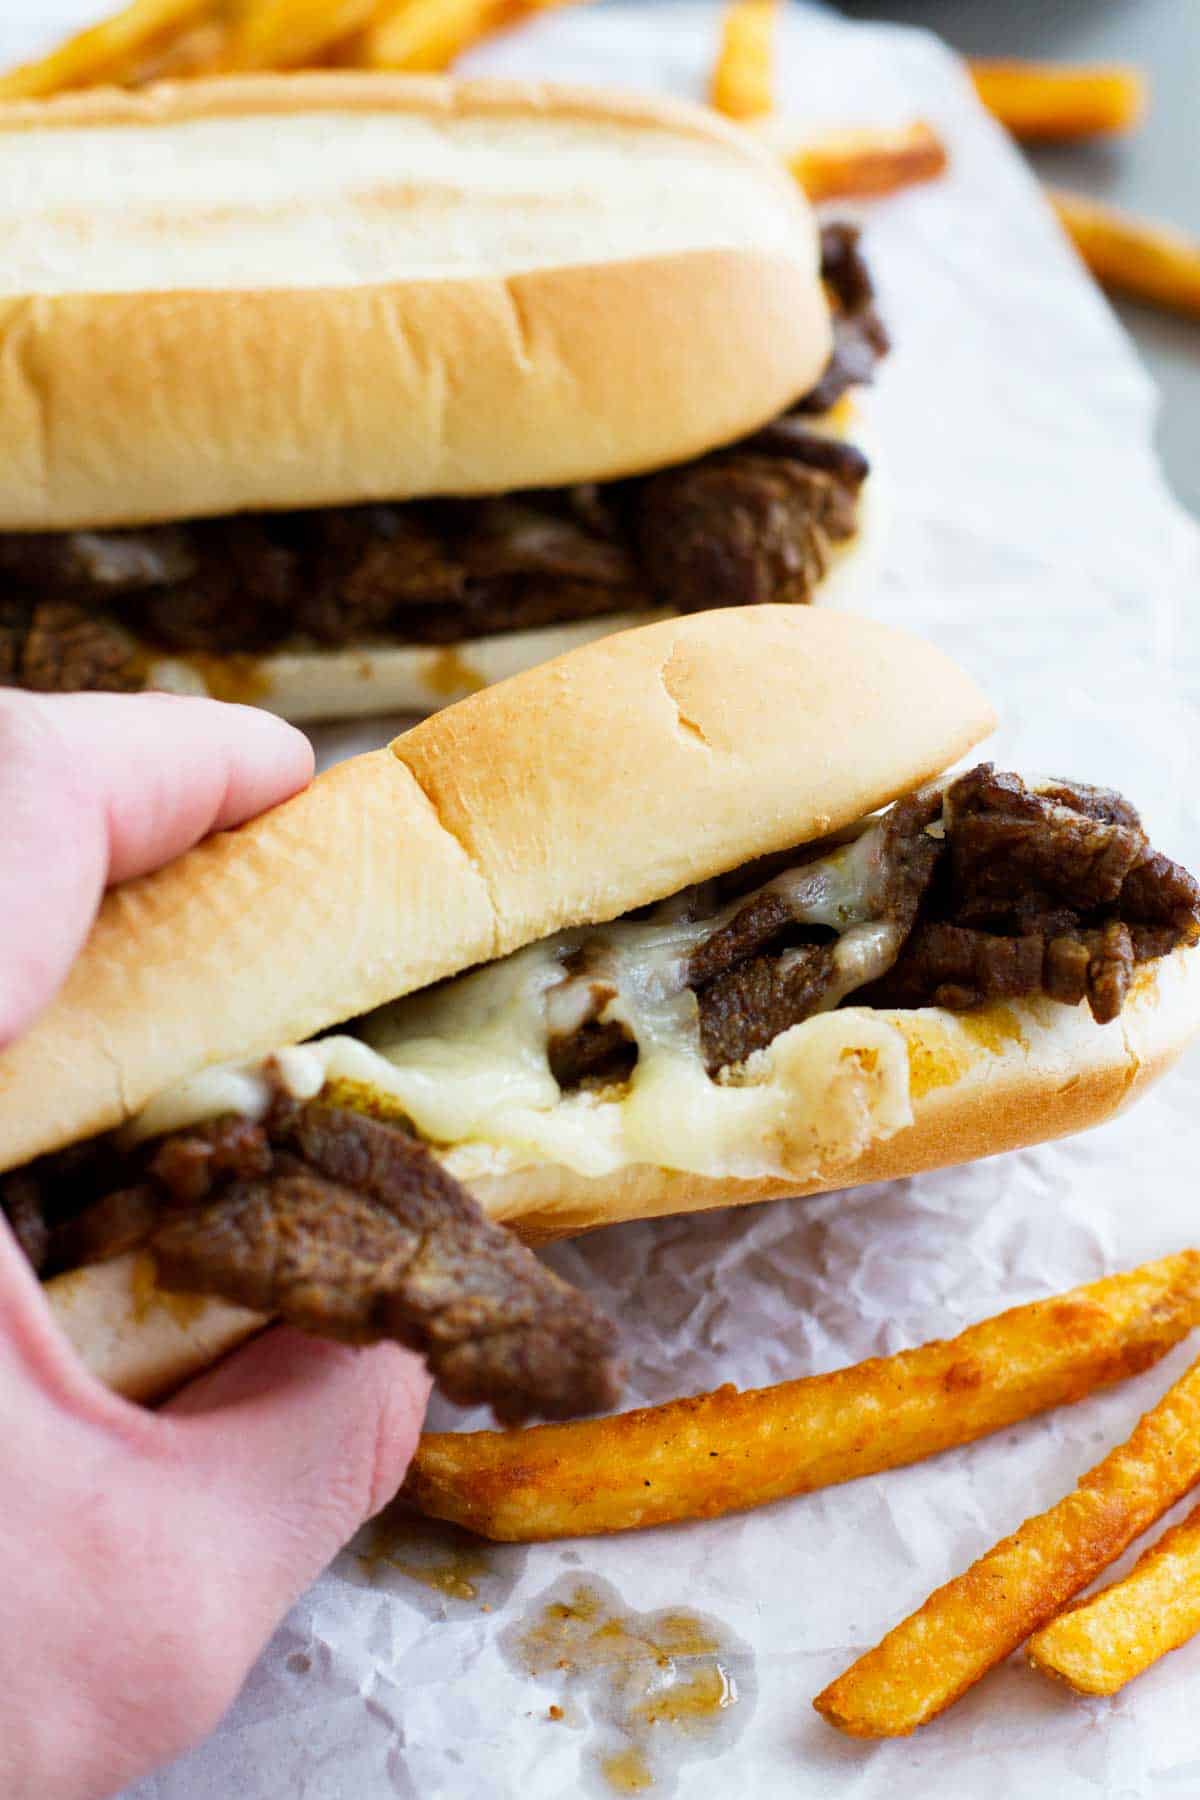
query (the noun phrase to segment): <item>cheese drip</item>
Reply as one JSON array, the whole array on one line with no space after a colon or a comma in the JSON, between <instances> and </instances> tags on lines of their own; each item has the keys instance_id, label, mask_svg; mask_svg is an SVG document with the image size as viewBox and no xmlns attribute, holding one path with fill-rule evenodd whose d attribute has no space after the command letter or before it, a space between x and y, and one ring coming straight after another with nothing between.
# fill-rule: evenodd
<instances>
[{"instance_id":1,"label":"cheese drip","mask_svg":"<svg viewBox=\"0 0 1200 1800\"><path fill-rule=\"evenodd\" d=\"M847 995L885 972L900 949L901 930L877 916L883 902L883 827L873 822L849 843L771 878L761 890L781 894L795 923L836 930L835 977L820 1013L782 1032L770 1045L714 1080L705 1073L696 994L686 985L690 957L699 944L735 917L749 895L702 919L681 918L678 902L666 902L651 918L570 929L381 1009L359 1024L360 1036L336 1035L280 1052L278 1076L295 1098L311 1098L329 1084L365 1089L411 1121L461 1178L550 1162L595 1178L640 1163L712 1177L810 1176L911 1122L905 1040L885 1016L866 1008L834 1010ZM607 1088L562 1092L547 1060L551 1017L559 1029L572 1012L571 978L563 965L584 947L598 958L604 982L615 990L602 1016L621 1021L639 1052L629 1080ZM228 1112L261 1116L271 1092L261 1066L211 1068L157 1097L128 1128L134 1140L159 1135Z\"/></svg>"}]
</instances>

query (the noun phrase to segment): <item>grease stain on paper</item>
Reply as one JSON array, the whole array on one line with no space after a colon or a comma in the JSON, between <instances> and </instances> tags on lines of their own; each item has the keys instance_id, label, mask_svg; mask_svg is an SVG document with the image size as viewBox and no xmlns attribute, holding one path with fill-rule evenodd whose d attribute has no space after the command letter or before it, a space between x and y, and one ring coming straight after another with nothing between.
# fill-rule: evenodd
<instances>
[{"instance_id":1,"label":"grease stain on paper","mask_svg":"<svg viewBox=\"0 0 1200 1800\"><path fill-rule=\"evenodd\" d=\"M522 1570L527 1553L523 1546L493 1545L456 1526L425 1518L397 1501L364 1526L335 1566L338 1573L355 1585L397 1593L419 1606L429 1617L451 1619L498 1611L507 1601Z\"/></svg>"},{"instance_id":2,"label":"grease stain on paper","mask_svg":"<svg viewBox=\"0 0 1200 1800\"><path fill-rule=\"evenodd\" d=\"M534 1603L529 1614L504 1630L500 1646L515 1668L534 1679L559 1681L566 1697L583 1708L594 1731L583 1757L591 1788L602 1795L673 1792L683 1762L723 1754L740 1735L753 1709L756 1692L753 1651L718 1620L683 1608L641 1613L627 1606L615 1588L595 1575L564 1575Z\"/></svg>"}]
</instances>

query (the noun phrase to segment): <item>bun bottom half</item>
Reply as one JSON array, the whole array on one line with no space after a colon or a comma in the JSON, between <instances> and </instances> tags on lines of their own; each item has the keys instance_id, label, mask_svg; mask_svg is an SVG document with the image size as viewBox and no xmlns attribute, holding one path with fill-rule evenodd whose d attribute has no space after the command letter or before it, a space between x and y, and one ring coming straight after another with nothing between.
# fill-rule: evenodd
<instances>
[{"instance_id":1,"label":"bun bottom half","mask_svg":"<svg viewBox=\"0 0 1200 1800\"><path fill-rule=\"evenodd\" d=\"M883 1015L903 1034L908 1051L911 1122L889 1137L876 1139L857 1157L804 1180L711 1178L635 1164L604 1178L584 1177L565 1167L541 1165L476 1180L470 1185L486 1211L533 1245L623 1221L837 1191L876 1182L899 1179L1059 1138L1102 1124L1144 1093L1177 1060L1200 1020L1200 953L1199 947L1142 967L1121 1019L1098 1027L1084 1005L1071 1009L1047 1000L994 1004L962 1016L931 1008ZM164 1293L155 1286L150 1256L136 1253L55 1278L45 1291L59 1327L96 1378L132 1400L160 1398L268 1323L262 1316L213 1299Z\"/></svg>"}]
</instances>

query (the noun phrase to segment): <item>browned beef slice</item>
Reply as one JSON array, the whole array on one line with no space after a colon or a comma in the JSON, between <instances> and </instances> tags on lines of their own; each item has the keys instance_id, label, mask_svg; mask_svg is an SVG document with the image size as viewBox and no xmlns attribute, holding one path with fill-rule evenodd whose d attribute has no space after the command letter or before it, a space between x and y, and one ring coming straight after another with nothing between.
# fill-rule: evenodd
<instances>
[{"instance_id":1,"label":"browned beef slice","mask_svg":"<svg viewBox=\"0 0 1200 1800\"><path fill-rule=\"evenodd\" d=\"M1018 919L1065 905L1080 913L1117 903L1126 877L1149 848L1141 828L1083 814L1070 805L1032 792L1015 776L997 774L991 765L982 765L948 787L945 804L953 917L960 923L995 923L1006 918Z\"/></svg>"},{"instance_id":2,"label":"browned beef slice","mask_svg":"<svg viewBox=\"0 0 1200 1800\"><path fill-rule=\"evenodd\" d=\"M72 1269L111 1258L142 1244L153 1230L160 1213L160 1195L155 1187L144 1181L120 1188L94 1203L81 1212L60 1222L52 1233L47 1261L50 1269L57 1271Z\"/></svg>"},{"instance_id":3,"label":"browned beef slice","mask_svg":"<svg viewBox=\"0 0 1200 1800\"><path fill-rule=\"evenodd\" d=\"M504 498L334 510L306 515L306 530L320 548L296 601L295 628L325 643L347 643L391 634L403 641L438 643L586 617L644 603L630 558L607 534L589 532L566 504L547 496L509 496Z\"/></svg>"},{"instance_id":4,"label":"browned beef slice","mask_svg":"<svg viewBox=\"0 0 1200 1800\"><path fill-rule=\"evenodd\" d=\"M274 1152L266 1128L253 1120L232 1115L169 1136L155 1146L149 1163L149 1173L176 1205L195 1205L208 1197L224 1178L248 1178L271 1173Z\"/></svg>"},{"instance_id":5,"label":"browned beef slice","mask_svg":"<svg viewBox=\"0 0 1200 1800\"><path fill-rule=\"evenodd\" d=\"M122 616L154 643L178 652L229 653L262 651L295 629L294 607L301 588L299 552L290 540L291 525L287 515L239 515L190 525L193 570L185 579L129 596L121 603Z\"/></svg>"},{"instance_id":6,"label":"browned beef slice","mask_svg":"<svg viewBox=\"0 0 1200 1800\"><path fill-rule=\"evenodd\" d=\"M712 1075L771 1043L782 1031L816 1012L834 977L833 949L827 945L810 945L791 949L778 956L758 956L716 977L698 995L702 1047L708 1072Z\"/></svg>"},{"instance_id":7,"label":"browned beef slice","mask_svg":"<svg viewBox=\"0 0 1200 1800\"><path fill-rule=\"evenodd\" d=\"M469 582L461 606L454 610L427 608L405 615L403 630L407 632L410 620L417 618L420 641L434 643L459 641L506 631L526 630L647 607L645 590L623 590L592 582L575 581L559 577L531 575Z\"/></svg>"},{"instance_id":8,"label":"browned beef slice","mask_svg":"<svg viewBox=\"0 0 1200 1800\"><path fill-rule=\"evenodd\" d=\"M1131 984L1135 966L1133 947L1130 930L1122 921L1113 920L1091 936L1087 981L1088 1001L1097 1023L1108 1023L1119 1016Z\"/></svg>"},{"instance_id":9,"label":"browned beef slice","mask_svg":"<svg viewBox=\"0 0 1200 1800\"><path fill-rule=\"evenodd\" d=\"M1039 935L1003 936L942 921L920 922L909 936L902 955L889 974L856 997L877 1006L916 1007L931 1004L964 1009L988 1000L1027 996L1042 990L1045 943Z\"/></svg>"},{"instance_id":10,"label":"browned beef slice","mask_svg":"<svg viewBox=\"0 0 1200 1800\"><path fill-rule=\"evenodd\" d=\"M828 474L844 488L856 493L867 477L870 467L868 459L858 446L845 439L820 434L813 430L801 413L782 414L743 441L737 448L748 453L786 457Z\"/></svg>"},{"instance_id":11,"label":"browned beef slice","mask_svg":"<svg viewBox=\"0 0 1200 1800\"><path fill-rule=\"evenodd\" d=\"M136 1201L124 1206L120 1190L137 1185L141 1172L119 1148L109 1133L33 1160L22 1168L0 1176L0 1203L28 1257L39 1273L52 1273L83 1261L99 1260L129 1246Z\"/></svg>"},{"instance_id":12,"label":"browned beef slice","mask_svg":"<svg viewBox=\"0 0 1200 1800\"><path fill-rule=\"evenodd\" d=\"M1177 935L1177 941L1195 942L1200 925L1200 884L1183 868L1160 853L1148 849L1126 877L1120 892L1120 909L1122 917L1133 926L1170 927Z\"/></svg>"},{"instance_id":13,"label":"browned beef slice","mask_svg":"<svg viewBox=\"0 0 1200 1800\"><path fill-rule=\"evenodd\" d=\"M1140 816L1132 804L1116 791L1079 782L1058 779L1050 783L1039 784L1038 793L1044 798L1061 803L1092 819L1124 826L1134 831L1140 831L1142 827Z\"/></svg>"},{"instance_id":14,"label":"browned beef slice","mask_svg":"<svg viewBox=\"0 0 1200 1800\"><path fill-rule=\"evenodd\" d=\"M850 224L833 222L821 228L821 273L833 305L833 349L830 361L817 385L798 403L798 410L812 414L828 411L851 386L871 382L878 362L890 349L889 337L874 305L874 292L869 273L858 248L859 230Z\"/></svg>"},{"instance_id":15,"label":"browned beef slice","mask_svg":"<svg viewBox=\"0 0 1200 1800\"><path fill-rule=\"evenodd\" d=\"M1086 997L1096 1022L1106 1024L1120 1015L1137 961L1130 929L1119 921L1047 940L1040 932L1008 936L939 921L919 924L910 936L899 960L885 978L856 995L857 1002L883 1007L918 1007L931 1004L961 1011L992 1000L1027 998L1040 993L1073 1005Z\"/></svg>"},{"instance_id":16,"label":"browned beef slice","mask_svg":"<svg viewBox=\"0 0 1200 1800\"><path fill-rule=\"evenodd\" d=\"M931 834L929 827L941 818L943 803L941 793L935 792L909 795L896 802L885 815L881 867L882 901L878 914L908 931L930 886L944 850L944 839Z\"/></svg>"},{"instance_id":17,"label":"browned beef slice","mask_svg":"<svg viewBox=\"0 0 1200 1800\"><path fill-rule=\"evenodd\" d=\"M785 896L777 890L765 889L751 896L728 923L714 931L695 948L689 960L687 975L688 986L699 987L760 951L792 924L792 910Z\"/></svg>"},{"instance_id":18,"label":"browned beef slice","mask_svg":"<svg viewBox=\"0 0 1200 1800\"><path fill-rule=\"evenodd\" d=\"M855 525L854 501L830 475L781 458L735 454L667 471L641 484L637 505L640 557L658 598L682 612L732 605L805 602L827 569L829 540L849 537Z\"/></svg>"},{"instance_id":19,"label":"browned beef slice","mask_svg":"<svg viewBox=\"0 0 1200 1800\"><path fill-rule=\"evenodd\" d=\"M187 526L164 525L127 530L0 534L0 573L21 587L53 597L100 592L110 597L183 580L195 572L195 557Z\"/></svg>"},{"instance_id":20,"label":"browned beef slice","mask_svg":"<svg viewBox=\"0 0 1200 1800\"><path fill-rule=\"evenodd\" d=\"M26 606L17 601L0 604L0 680L38 691L92 690L127 691L142 685L134 653L128 640L114 625L69 602L49 601Z\"/></svg>"},{"instance_id":21,"label":"browned beef slice","mask_svg":"<svg viewBox=\"0 0 1200 1800\"><path fill-rule=\"evenodd\" d=\"M1087 996L1090 953L1087 945L1080 937L1065 934L1052 937L1046 944L1043 965L1043 976L1046 992L1049 997L1065 1004L1077 1004Z\"/></svg>"},{"instance_id":22,"label":"browned beef slice","mask_svg":"<svg viewBox=\"0 0 1200 1800\"><path fill-rule=\"evenodd\" d=\"M563 1089L579 1086L584 1080L618 1081L627 1078L636 1060L636 1046L620 1021L602 1021L597 1017L585 1018L570 1032L549 1037L547 1046L549 1066L555 1079Z\"/></svg>"},{"instance_id":23,"label":"browned beef slice","mask_svg":"<svg viewBox=\"0 0 1200 1800\"><path fill-rule=\"evenodd\" d=\"M0 1207L20 1247L35 1271L40 1273L47 1264L50 1241L50 1227L45 1215L41 1186L35 1174L28 1170L18 1170L0 1177Z\"/></svg>"},{"instance_id":24,"label":"browned beef slice","mask_svg":"<svg viewBox=\"0 0 1200 1800\"><path fill-rule=\"evenodd\" d=\"M294 600L294 629L324 644L335 645L378 637L405 608L421 604L456 604L463 596L466 573L419 506L376 505L353 508L332 508L305 514L302 521L303 557Z\"/></svg>"},{"instance_id":25,"label":"browned beef slice","mask_svg":"<svg viewBox=\"0 0 1200 1800\"><path fill-rule=\"evenodd\" d=\"M502 1422L516 1422L537 1413L558 1418L604 1406L616 1396L615 1330L584 1297L559 1280L510 1234L494 1224L421 1145L400 1128L327 1105L278 1107L267 1131L276 1149L270 1173L215 1183L206 1202L174 1211L151 1240L162 1279L172 1288L215 1293L241 1304L278 1314L301 1328L354 1342L392 1337L421 1351L447 1395L463 1404L489 1402ZM159 1155L156 1171L165 1182L172 1172Z\"/></svg>"},{"instance_id":26,"label":"browned beef slice","mask_svg":"<svg viewBox=\"0 0 1200 1800\"><path fill-rule=\"evenodd\" d=\"M477 579L519 575L555 578L613 588L632 588L638 578L626 549L609 535L585 527L569 510L554 507L531 496L508 496L472 502L462 538L461 553L468 575Z\"/></svg>"}]
</instances>

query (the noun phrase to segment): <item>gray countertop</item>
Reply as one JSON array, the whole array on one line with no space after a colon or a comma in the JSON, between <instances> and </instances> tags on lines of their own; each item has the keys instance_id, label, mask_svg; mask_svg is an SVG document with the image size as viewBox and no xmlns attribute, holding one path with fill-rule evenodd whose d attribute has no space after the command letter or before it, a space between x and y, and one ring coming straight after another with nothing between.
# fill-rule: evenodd
<instances>
[{"instance_id":1,"label":"gray countertop","mask_svg":"<svg viewBox=\"0 0 1200 1800\"><path fill-rule=\"evenodd\" d=\"M965 54L1136 63L1148 73L1152 104L1146 121L1133 137L1035 149L1030 154L1035 167L1047 180L1084 191L1139 213L1161 218L1200 234L1200 0L1003 0L846 0L839 10L859 18L884 18L926 26ZM1178 496L1200 516L1200 323L1120 301L1116 307L1162 393L1159 445L1168 479Z\"/></svg>"}]
</instances>

